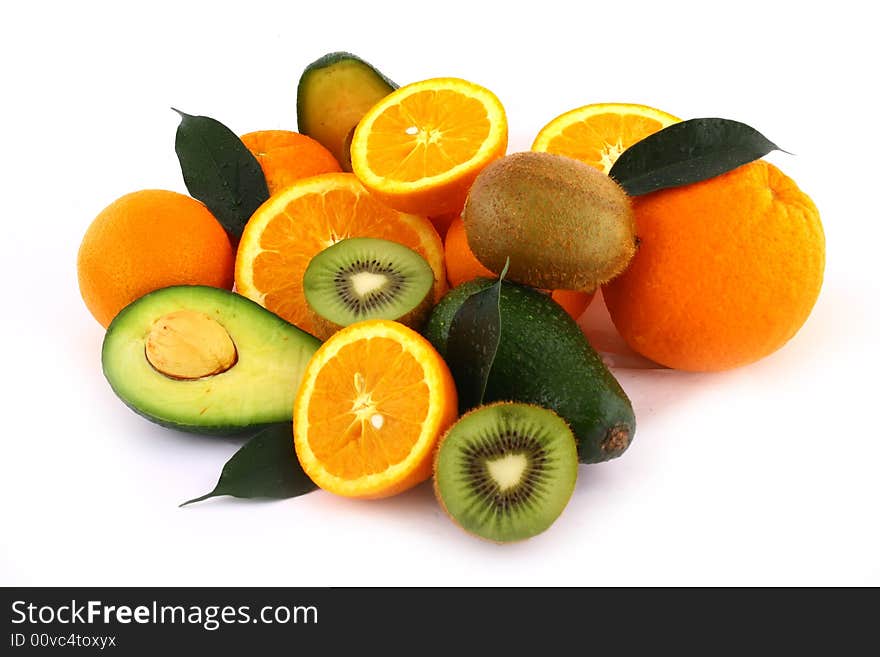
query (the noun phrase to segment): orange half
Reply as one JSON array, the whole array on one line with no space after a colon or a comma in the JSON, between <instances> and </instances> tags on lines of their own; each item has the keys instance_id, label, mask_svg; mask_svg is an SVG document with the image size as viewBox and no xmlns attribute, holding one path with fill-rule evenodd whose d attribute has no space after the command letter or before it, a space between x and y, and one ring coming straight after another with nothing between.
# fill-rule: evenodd
<instances>
[{"instance_id":1,"label":"orange half","mask_svg":"<svg viewBox=\"0 0 880 657\"><path fill-rule=\"evenodd\" d=\"M427 217L398 212L386 206L367 192L354 175L346 173L328 173L299 180L268 199L253 215L244 229L236 257L235 274L236 291L310 333L314 331L302 287L303 274L313 256L334 243L350 237L372 237L398 242L413 249L425 258L434 272L434 296L440 299L447 289L442 241Z\"/></svg>"},{"instance_id":2,"label":"orange half","mask_svg":"<svg viewBox=\"0 0 880 657\"><path fill-rule=\"evenodd\" d=\"M558 116L541 129L532 146L532 151L547 152L574 158L597 168L607 174L621 153L640 140L680 120L676 117L663 111L644 105L621 103L602 103L587 105L570 111Z\"/></svg>"},{"instance_id":3,"label":"orange half","mask_svg":"<svg viewBox=\"0 0 880 657\"><path fill-rule=\"evenodd\" d=\"M434 450L440 436L456 420L458 394L446 363L425 338L399 323L385 320L372 320L354 324L336 333L321 346L309 363L295 402L293 415L295 449L304 471L321 488L346 497L371 498L384 497L401 492L430 477Z\"/></svg>"},{"instance_id":4,"label":"orange half","mask_svg":"<svg viewBox=\"0 0 880 657\"><path fill-rule=\"evenodd\" d=\"M469 187L478 173L491 161L503 155L507 145L507 121L503 105L491 91L471 82L456 78L435 78L401 87L378 102L360 121L352 138L351 149L353 171L368 189L390 206L402 211L433 216L458 212L462 209Z\"/></svg>"}]
</instances>

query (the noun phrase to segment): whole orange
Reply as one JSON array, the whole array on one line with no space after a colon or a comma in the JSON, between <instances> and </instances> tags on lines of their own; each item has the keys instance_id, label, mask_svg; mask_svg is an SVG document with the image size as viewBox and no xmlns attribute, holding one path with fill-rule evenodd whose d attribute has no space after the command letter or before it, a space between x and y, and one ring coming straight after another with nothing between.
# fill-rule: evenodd
<instances>
[{"instance_id":1,"label":"whole orange","mask_svg":"<svg viewBox=\"0 0 880 657\"><path fill-rule=\"evenodd\" d=\"M495 277L497 274L490 271L476 258L469 246L463 220L458 216L450 224L446 233L444 247L448 281L450 286L454 287L478 277Z\"/></svg>"},{"instance_id":2,"label":"whole orange","mask_svg":"<svg viewBox=\"0 0 880 657\"><path fill-rule=\"evenodd\" d=\"M324 173L341 172L340 164L322 144L308 136L295 132L283 130L265 130L248 133L241 136L241 140L259 162L263 171L270 194L274 193L299 179Z\"/></svg>"},{"instance_id":3,"label":"whole orange","mask_svg":"<svg viewBox=\"0 0 880 657\"><path fill-rule=\"evenodd\" d=\"M551 291L551 298L556 301L576 322L589 306L594 298L594 292L586 292L574 290L555 289Z\"/></svg>"},{"instance_id":4,"label":"whole orange","mask_svg":"<svg viewBox=\"0 0 880 657\"><path fill-rule=\"evenodd\" d=\"M614 324L629 346L644 356L669 367L694 371L724 370L751 363L776 351L795 335L812 310L822 284L825 260L824 234L816 206L788 176L766 161L756 161L714 178L695 184L664 190L634 199L639 249L626 271L603 288L604 298Z\"/></svg>"},{"instance_id":5,"label":"whole orange","mask_svg":"<svg viewBox=\"0 0 880 657\"><path fill-rule=\"evenodd\" d=\"M80 291L86 306L98 321L106 328L119 311L134 300L155 289L180 284L205 285L230 289L233 282L234 254L226 233L208 209L201 203L185 195L165 190L142 190L123 196L101 211L88 228L79 249L77 264Z\"/></svg>"}]
</instances>

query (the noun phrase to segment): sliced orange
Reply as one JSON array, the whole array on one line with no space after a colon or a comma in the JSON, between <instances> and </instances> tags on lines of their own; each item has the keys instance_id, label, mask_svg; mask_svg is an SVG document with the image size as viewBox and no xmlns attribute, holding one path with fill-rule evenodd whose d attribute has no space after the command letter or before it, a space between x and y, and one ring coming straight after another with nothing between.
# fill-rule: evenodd
<instances>
[{"instance_id":1,"label":"sliced orange","mask_svg":"<svg viewBox=\"0 0 880 657\"><path fill-rule=\"evenodd\" d=\"M455 385L447 365L426 339L400 323L384 320L371 320L354 324L336 333L321 346L309 363L296 398L293 415L295 449L304 471L321 488L343 496L365 498L386 497L403 491L430 477L434 450L440 436L455 421L457 414L457 397Z\"/></svg>"},{"instance_id":2,"label":"sliced orange","mask_svg":"<svg viewBox=\"0 0 880 657\"><path fill-rule=\"evenodd\" d=\"M608 173L620 154L635 143L671 124L679 122L679 118L660 110L643 105L620 103L602 103L587 105L567 112L554 119L541 129L532 146L533 151L547 152L571 157Z\"/></svg>"},{"instance_id":3,"label":"sliced orange","mask_svg":"<svg viewBox=\"0 0 880 657\"><path fill-rule=\"evenodd\" d=\"M243 231L236 258L235 273L236 291L309 332L314 331L302 287L303 274L312 257L330 245L348 237L370 237L391 240L412 248L424 257L434 272L434 293L436 299L440 299L447 289L442 241L427 217L402 213L389 208L370 195L352 173L328 173L299 180L269 198L253 215Z\"/></svg>"},{"instance_id":4,"label":"sliced orange","mask_svg":"<svg viewBox=\"0 0 880 657\"><path fill-rule=\"evenodd\" d=\"M491 91L468 81L456 78L435 78L401 87L378 102L360 121L352 138L351 151L353 170L367 188L390 206L402 211L433 216L457 212L463 207L467 192L476 175L491 161L505 154L507 143L507 121L503 105Z\"/></svg>"}]
</instances>

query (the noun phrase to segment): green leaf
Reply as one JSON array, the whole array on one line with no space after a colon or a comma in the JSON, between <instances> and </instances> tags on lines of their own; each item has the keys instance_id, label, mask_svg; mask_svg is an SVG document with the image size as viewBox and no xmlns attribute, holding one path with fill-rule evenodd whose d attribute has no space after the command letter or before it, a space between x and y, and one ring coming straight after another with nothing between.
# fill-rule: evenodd
<instances>
[{"instance_id":1,"label":"green leaf","mask_svg":"<svg viewBox=\"0 0 880 657\"><path fill-rule=\"evenodd\" d=\"M488 379L496 356L501 332L501 325L499 305L501 284L508 270L509 258L495 284L471 295L463 303L451 321L447 343L446 358L457 387L459 398L459 412L463 413L482 404Z\"/></svg>"},{"instance_id":2,"label":"green leaf","mask_svg":"<svg viewBox=\"0 0 880 657\"><path fill-rule=\"evenodd\" d=\"M291 422L271 426L259 432L234 454L224 466L217 484L211 492L183 503L183 506L218 496L227 495L242 498L272 498L279 499L300 496L313 490L317 487L303 471L296 456Z\"/></svg>"},{"instance_id":3,"label":"green leaf","mask_svg":"<svg viewBox=\"0 0 880 657\"><path fill-rule=\"evenodd\" d=\"M637 196L662 189L690 184L720 175L761 157L774 150L782 150L752 127L740 122L719 118L696 118L671 125L634 144L620 155L608 174L620 183L629 196Z\"/></svg>"},{"instance_id":4,"label":"green leaf","mask_svg":"<svg viewBox=\"0 0 880 657\"><path fill-rule=\"evenodd\" d=\"M182 117L176 134L175 147L186 186L191 195L205 204L236 243L240 237L245 225L252 214L269 196L265 177L259 163L235 133L218 121L204 116L192 116L174 109Z\"/></svg>"}]
</instances>

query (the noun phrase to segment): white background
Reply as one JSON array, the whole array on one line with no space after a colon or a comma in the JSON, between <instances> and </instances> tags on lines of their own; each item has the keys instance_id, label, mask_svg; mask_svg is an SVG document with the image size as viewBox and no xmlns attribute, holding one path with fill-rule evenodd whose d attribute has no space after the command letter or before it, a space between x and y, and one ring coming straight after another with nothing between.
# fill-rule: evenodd
<instances>
[{"instance_id":1,"label":"white background","mask_svg":"<svg viewBox=\"0 0 880 657\"><path fill-rule=\"evenodd\" d=\"M5 6L0 26L2 73L2 323L2 452L0 456L0 585L529 585L880 584L880 449L877 425L878 329L878 160L875 23L858 2L812 3L736 2L723 8L702 2L559 3L531 3L311 3L16 3ZM185 192L172 144L178 119L169 106L217 118L238 132L295 126L295 85L304 66L326 52L343 49L358 53L400 83L441 75L466 77L493 89L508 109L511 151L527 150L540 126L565 110L596 101L647 103L683 117L723 116L748 122L793 154L770 156L818 203L828 241L826 282L811 319L788 346L760 363L728 373L696 375L664 370L617 370L638 414L639 428L631 449L615 462L581 468L576 493L562 517L547 533L524 543L500 547L462 533L442 515L428 484L385 502L357 502L320 492L289 501L251 502L224 498L179 510L177 503L210 489L238 441L189 436L157 428L133 414L114 397L99 369L102 330L82 305L76 284L75 253L89 221L117 196L140 188L164 188Z\"/></svg>"}]
</instances>

